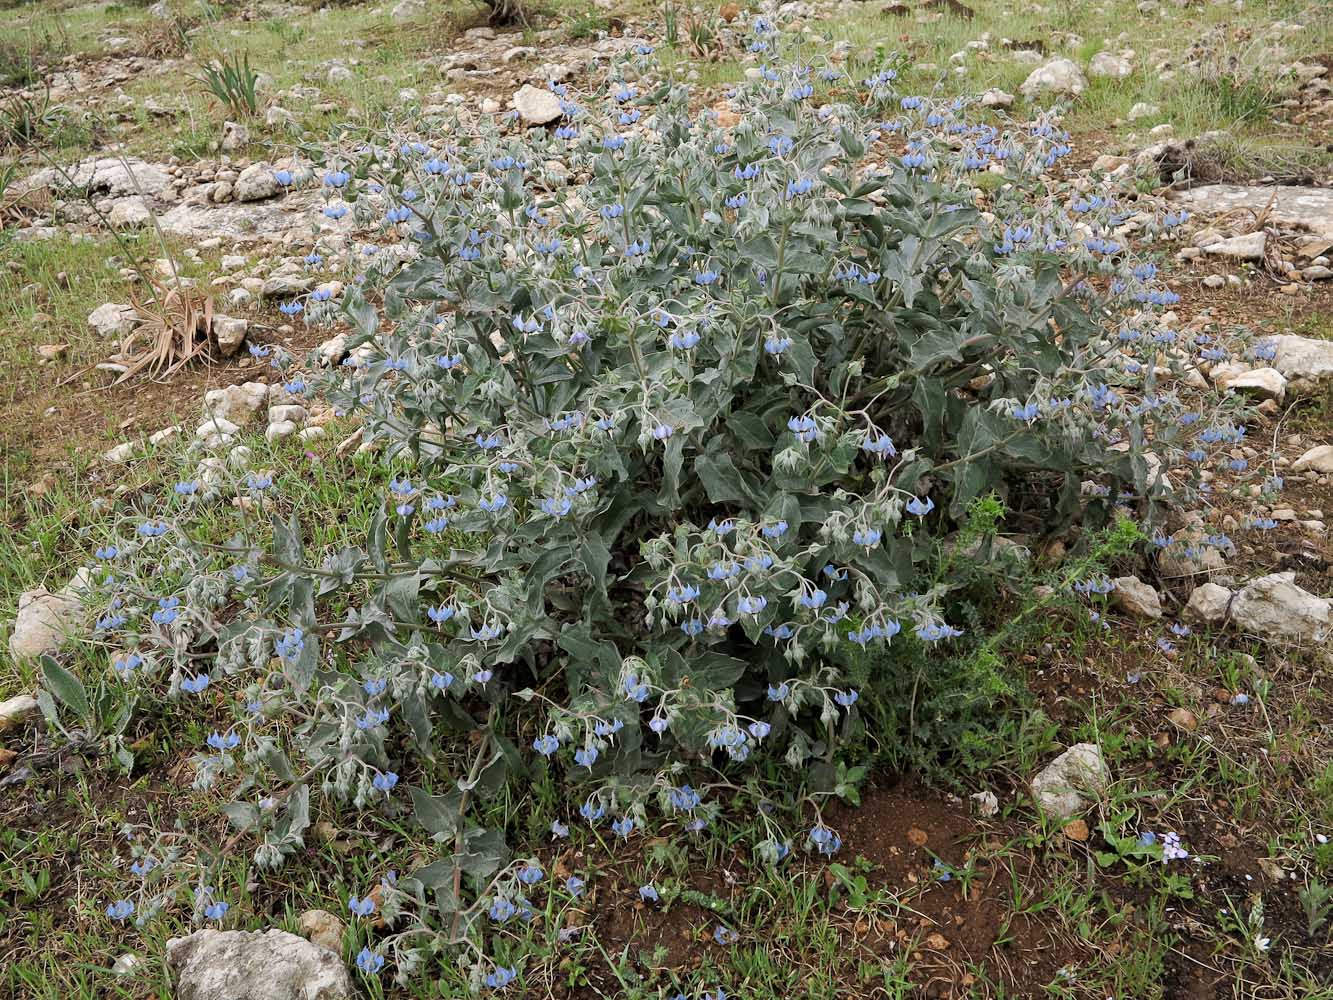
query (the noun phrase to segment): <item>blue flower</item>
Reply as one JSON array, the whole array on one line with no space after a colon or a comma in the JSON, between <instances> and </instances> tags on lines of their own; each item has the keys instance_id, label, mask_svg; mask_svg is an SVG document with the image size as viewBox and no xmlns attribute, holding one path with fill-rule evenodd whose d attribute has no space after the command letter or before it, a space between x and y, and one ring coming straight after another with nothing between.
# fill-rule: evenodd
<instances>
[{"instance_id":1,"label":"blue flower","mask_svg":"<svg viewBox=\"0 0 1333 1000\"><path fill-rule=\"evenodd\" d=\"M926 498L923 502L920 498L913 497L906 505L906 510L910 513L919 517L923 517L930 513L935 507L932 499Z\"/></svg>"},{"instance_id":2,"label":"blue flower","mask_svg":"<svg viewBox=\"0 0 1333 1000\"><path fill-rule=\"evenodd\" d=\"M442 604L427 609L428 617L437 624L441 624L448 621L454 617L456 613L456 609L451 606Z\"/></svg>"},{"instance_id":3,"label":"blue flower","mask_svg":"<svg viewBox=\"0 0 1333 1000\"><path fill-rule=\"evenodd\" d=\"M205 917L210 920L221 921L229 909L229 904L224 901L215 901L204 908L203 912Z\"/></svg>"},{"instance_id":4,"label":"blue flower","mask_svg":"<svg viewBox=\"0 0 1333 1000\"><path fill-rule=\"evenodd\" d=\"M135 910L135 904L130 899L122 899L113 903L107 907L106 912L107 916L114 920L124 922Z\"/></svg>"},{"instance_id":5,"label":"blue flower","mask_svg":"<svg viewBox=\"0 0 1333 1000\"><path fill-rule=\"evenodd\" d=\"M1022 406L1017 406L1012 409L1010 414L1013 419L1024 421L1031 421L1036 419L1040 414L1040 405L1034 401Z\"/></svg>"},{"instance_id":6,"label":"blue flower","mask_svg":"<svg viewBox=\"0 0 1333 1000\"><path fill-rule=\"evenodd\" d=\"M364 973L370 975L377 974L382 968L385 962L384 956L371 950L367 947L363 947L356 957L356 966Z\"/></svg>"},{"instance_id":7,"label":"blue flower","mask_svg":"<svg viewBox=\"0 0 1333 1000\"><path fill-rule=\"evenodd\" d=\"M526 885L533 885L542 880L544 876L544 871L539 865L529 864L520 869L517 874L519 881Z\"/></svg>"},{"instance_id":8,"label":"blue flower","mask_svg":"<svg viewBox=\"0 0 1333 1000\"><path fill-rule=\"evenodd\" d=\"M559 738L551 734L546 734L534 740L533 744L533 749L544 756L549 757L559 750L560 744Z\"/></svg>"},{"instance_id":9,"label":"blue flower","mask_svg":"<svg viewBox=\"0 0 1333 1000\"><path fill-rule=\"evenodd\" d=\"M576 763L591 770L593 765L599 757L599 752L597 748L592 746L587 746L574 752L574 759Z\"/></svg>"},{"instance_id":10,"label":"blue flower","mask_svg":"<svg viewBox=\"0 0 1333 1000\"><path fill-rule=\"evenodd\" d=\"M374 900L369 896L362 898L353 895L349 900L348 906L349 910L354 916L363 917L367 916L374 912L376 908Z\"/></svg>"},{"instance_id":11,"label":"blue flower","mask_svg":"<svg viewBox=\"0 0 1333 1000\"><path fill-rule=\"evenodd\" d=\"M358 728L364 731L375 728L386 723L390 714L388 709L382 708L376 709L367 709L364 714L356 719L355 723Z\"/></svg>"},{"instance_id":12,"label":"blue flower","mask_svg":"<svg viewBox=\"0 0 1333 1000\"><path fill-rule=\"evenodd\" d=\"M399 781L398 775L394 772L389 772L377 773L372 780L372 784L375 789L386 794L390 793Z\"/></svg>"},{"instance_id":13,"label":"blue flower","mask_svg":"<svg viewBox=\"0 0 1333 1000\"><path fill-rule=\"evenodd\" d=\"M810 830L809 837L810 842L815 846L819 853L830 856L840 849L842 843L840 838L835 832L820 824Z\"/></svg>"},{"instance_id":14,"label":"blue flower","mask_svg":"<svg viewBox=\"0 0 1333 1000\"><path fill-rule=\"evenodd\" d=\"M569 894L576 899L581 896L586 883L582 878L576 875L573 875L566 879L565 887Z\"/></svg>"},{"instance_id":15,"label":"blue flower","mask_svg":"<svg viewBox=\"0 0 1333 1000\"><path fill-rule=\"evenodd\" d=\"M487 986L493 989L501 989L506 987L516 979L517 975L516 971L514 967L497 967L495 970L487 975L485 981Z\"/></svg>"},{"instance_id":16,"label":"blue flower","mask_svg":"<svg viewBox=\"0 0 1333 1000\"><path fill-rule=\"evenodd\" d=\"M639 887L639 896L642 901L655 903L660 901L660 895L654 886L648 884Z\"/></svg>"},{"instance_id":17,"label":"blue flower","mask_svg":"<svg viewBox=\"0 0 1333 1000\"><path fill-rule=\"evenodd\" d=\"M623 688L627 698L641 704L649 698L650 690L648 685L640 681L636 675L632 674L626 676L623 682Z\"/></svg>"},{"instance_id":18,"label":"blue flower","mask_svg":"<svg viewBox=\"0 0 1333 1000\"><path fill-rule=\"evenodd\" d=\"M203 692L209 685L210 681L210 677L206 672L195 677L182 680L180 685L181 689L189 693L195 694Z\"/></svg>"},{"instance_id":19,"label":"blue flower","mask_svg":"<svg viewBox=\"0 0 1333 1000\"><path fill-rule=\"evenodd\" d=\"M571 501L566 497L559 497L557 498L545 498L540 502L539 507L543 513L556 518L562 517L568 514L571 509Z\"/></svg>"},{"instance_id":20,"label":"blue flower","mask_svg":"<svg viewBox=\"0 0 1333 1000\"><path fill-rule=\"evenodd\" d=\"M206 744L211 748L220 752L231 750L238 746L240 739L239 735L234 732L228 732L225 736L215 731L206 739Z\"/></svg>"},{"instance_id":21,"label":"blue flower","mask_svg":"<svg viewBox=\"0 0 1333 1000\"><path fill-rule=\"evenodd\" d=\"M787 423L789 429L801 442L808 443L817 439L819 434L815 420L809 416L803 415L791 417Z\"/></svg>"},{"instance_id":22,"label":"blue flower","mask_svg":"<svg viewBox=\"0 0 1333 1000\"><path fill-rule=\"evenodd\" d=\"M179 598L171 597L167 598L160 598L158 602L159 608L152 614L152 620L155 624L168 625L174 622L178 617L180 602Z\"/></svg>"},{"instance_id":23,"label":"blue flower","mask_svg":"<svg viewBox=\"0 0 1333 1000\"><path fill-rule=\"evenodd\" d=\"M677 811L687 812L696 808L703 802L700 794L689 785L689 783L670 790L668 797L669 804Z\"/></svg>"},{"instance_id":24,"label":"blue flower","mask_svg":"<svg viewBox=\"0 0 1333 1000\"><path fill-rule=\"evenodd\" d=\"M951 627L946 624L930 622L916 627L915 631L917 636L925 642L934 642L963 635L962 630Z\"/></svg>"},{"instance_id":25,"label":"blue flower","mask_svg":"<svg viewBox=\"0 0 1333 1000\"><path fill-rule=\"evenodd\" d=\"M118 658L113 661L113 667L117 673L126 674L130 672L139 666L144 662L143 657L136 653L132 653L128 655Z\"/></svg>"},{"instance_id":26,"label":"blue flower","mask_svg":"<svg viewBox=\"0 0 1333 1000\"><path fill-rule=\"evenodd\" d=\"M821 608L827 599L827 594L824 590L816 588L809 593L803 593L798 599L798 603L803 607L813 610Z\"/></svg>"},{"instance_id":27,"label":"blue flower","mask_svg":"<svg viewBox=\"0 0 1333 1000\"><path fill-rule=\"evenodd\" d=\"M802 178L788 183L786 190L786 196L789 200L809 193L813 186L813 180L809 178Z\"/></svg>"},{"instance_id":28,"label":"blue flower","mask_svg":"<svg viewBox=\"0 0 1333 1000\"><path fill-rule=\"evenodd\" d=\"M305 647L303 630L299 628L292 628L282 637L275 641L275 653L281 659L289 662L297 659Z\"/></svg>"},{"instance_id":29,"label":"blue flower","mask_svg":"<svg viewBox=\"0 0 1333 1000\"><path fill-rule=\"evenodd\" d=\"M766 608L767 604L767 599L762 596L745 596L738 599L737 604L737 614L758 614Z\"/></svg>"},{"instance_id":30,"label":"blue flower","mask_svg":"<svg viewBox=\"0 0 1333 1000\"><path fill-rule=\"evenodd\" d=\"M881 458L897 456L897 451L893 441L889 436L881 433L875 434L867 434L862 444L862 449L868 453Z\"/></svg>"},{"instance_id":31,"label":"blue flower","mask_svg":"<svg viewBox=\"0 0 1333 1000\"><path fill-rule=\"evenodd\" d=\"M613 822L611 826L612 830L615 834L623 839L627 839L635 826L634 820L627 816Z\"/></svg>"},{"instance_id":32,"label":"blue flower","mask_svg":"<svg viewBox=\"0 0 1333 1000\"><path fill-rule=\"evenodd\" d=\"M693 585L686 585L668 589L666 596L667 601L674 604L685 604L697 599L700 595L700 591L698 587Z\"/></svg>"}]
</instances>

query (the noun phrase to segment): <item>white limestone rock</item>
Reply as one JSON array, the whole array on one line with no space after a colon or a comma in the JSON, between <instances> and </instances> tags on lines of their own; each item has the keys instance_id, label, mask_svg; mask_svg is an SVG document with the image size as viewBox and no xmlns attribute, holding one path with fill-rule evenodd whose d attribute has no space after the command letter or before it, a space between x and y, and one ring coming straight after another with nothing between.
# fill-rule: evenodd
<instances>
[{"instance_id":1,"label":"white limestone rock","mask_svg":"<svg viewBox=\"0 0 1333 1000\"><path fill-rule=\"evenodd\" d=\"M1308 645L1325 643L1333 629L1333 602L1310 593L1295 585L1293 572L1268 575L1252 581L1237 593L1231 603L1231 616L1237 627L1268 642L1281 645Z\"/></svg>"},{"instance_id":2,"label":"white limestone rock","mask_svg":"<svg viewBox=\"0 0 1333 1000\"><path fill-rule=\"evenodd\" d=\"M1152 619L1162 619L1162 610L1159 594L1153 587L1134 576L1125 576L1114 579L1115 587L1111 594L1111 601L1114 606L1127 613L1138 617Z\"/></svg>"},{"instance_id":3,"label":"white limestone rock","mask_svg":"<svg viewBox=\"0 0 1333 1000\"><path fill-rule=\"evenodd\" d=\"M1091 803L1088 797L1099 798L1109 785L1111 776L1099 745L1091 743L1080 743L1071 747L1055 759L1033 778L1031 785L1033 795L1042 811L1058 820L1069 820L1086 810Z\"/></svg>"},{"instance_id":4,"label":"white limestone rock","mask_svg":"<svg viewBox=\"0 0 1333 1000\"><path fill-rule=\"evenodd\" d=\"M1022 95L1030 100L1048 96L1078 96L1087 88L1087 81L1076 63L1067 58L1060 57L1051 60L1034 70L1019 88Z\"/></svg>"},{"instance_id":5,"label":"white limestone rock","mask_svg":"<svg viewBox=\"0 0 1333 1000\"><path fill-rule=\"evenodd\" d=\"M341 958L330 950L282 930L273 929L263 932L226 931L206 929L166 942L166 964L176 982L175 1000L351 1000L356 994Z\"/></svg>"},{"instance_id":6,"label":"white limestone rock","mask_svg":"<svg viewBox=\"0 0 1333 1000\"><path fill-rule=\"evenodd\" d=\"M543 125L560 119L563 114L559 99L554 93L525 84L513 95L513 102L521 120L529 125Z\"/></svg>"}]
</instances>

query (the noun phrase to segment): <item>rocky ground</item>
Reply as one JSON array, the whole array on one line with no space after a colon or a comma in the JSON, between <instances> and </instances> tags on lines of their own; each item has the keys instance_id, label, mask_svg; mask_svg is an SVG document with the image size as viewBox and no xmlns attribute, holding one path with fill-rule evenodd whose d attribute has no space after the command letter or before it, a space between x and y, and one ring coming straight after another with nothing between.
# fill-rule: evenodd
<instances>
[{"instance_id":1,"label":"rocky ground","mask_svg":"<svg viewBox=\"0 0 1333 1000\"><path fill-rule=\"evenodd\" d=\"M780 16L852 65L899 50L905 76L944 93L976 93L993 112L1022 119L1040 105L1062 101L1077 152L1071 174L1093 193L1111 184L1135 192L1127 238L1158 208L1190 213L1158 261L1179 296L1177 329L1196 335L1244 326L1272 339L1268 362L1201 366L1192 377L1258 399L1260 419L1235 457L1269 465L1288 482L1273 531L1246 535L1220 487L1216 509L1178 511L1177 539L1223 530L1244 539L1229 549L1181 544L1150 565L1118 566L1113 634L1061 620L1011 656L1026 672L1025 715L964 782L885 774L843 825L854 866L832 873L807 865L782 888L735 881L746 861L715 845L705 859L613 856L594 843L547 859L552 868L597 868L617 902L595 921L601 955L635 952L663 989L680 970L726 971L730 957L710 939L710 915L723 905L739 922L777 920L769 962L788 962L799 976L742 967L742 995L1333 996L1328 907L1313 888L1333 882L1333 767L1329 740L1333 450L1333 39L1320 6L1190 3L980 4L783 3ZM9 181L0 180L0 357L9 376L0 401L5 566L0 581L0 627L11 662L0 669L0 897L23 912L0 920L0 953L15 956L0 982L13 996L157 996L173 982L176 997L357 995L342 957L355 952L337 900L300 887L257 908L252 930L199 931L139 949L86 931L97 919L73 852L110 862L116 821L166 803L180 758L165 749L128 789L54 748L37 723L31 660L82 621L79 575L88 523L185 461L203 482L223 471L302 462L312 478L360 475L358 428L286 392L267 359L285 349L313 375L345 354L341 336L313 332L280 306L318 288L338 298L341 280L317 281L306 258L351 281L369 243L353 218L322 215L323 200L297 182L313 169L305 147L333 126L350 131L404 106L428 115L508 116L512 128L545 127L561 115L547 84L589 79L637 43L661 45L703 105L725 110L725 84L742 73L737 5L681 12L674 45L661 10L604 3L546 12L526 28L492 28L466 8L407 0L381 5L220 4L201 15L187 2L115 7L69 4L60 29L43 3L0 10L0 66L9 74L0 113ZM1125 809L1151 829L1178 833L1193 857L1163 884L1114 866L1135 849L1110 832ZM246 44L261 72L258 106L246 117L209 100L191 80L206 61ZM620 966L589 951L570 966L553 959L544 996L669 995L619 992ZM681 908L662 915L621 899L650 864L667 867L683 888ZM313 871L327 869L368 831L331 831ZM20 108L42 106L35 137L14 138ZM1199 630L1169 650L1157 641L1171 622ZM795 885L822 898L813 910L781 895Z\"/></svg>"}]
</instances>

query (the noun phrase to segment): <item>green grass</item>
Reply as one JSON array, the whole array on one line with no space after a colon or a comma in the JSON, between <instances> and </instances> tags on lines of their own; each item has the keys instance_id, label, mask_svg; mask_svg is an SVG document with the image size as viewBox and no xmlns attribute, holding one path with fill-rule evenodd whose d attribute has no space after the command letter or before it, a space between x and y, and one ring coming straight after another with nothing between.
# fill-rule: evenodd
<instances>
[{"instance_id":1,"label":"green grass","mask_svg":"<svg viewBox=\"0 0 1333 1000\"><path fill-rule=\"evenodd\" d=\"M149 273L153 273L153 261L163 256L164 248L151 228L122 234L120 242L106 234L73 242L63 232L48 240L10 241L0 246L0 261L10 265L0 272L0 324L9 334L0 340L0 364L32 367L35 346L46 343L69 343L77 360L100 360L114 348L88 327L87 318L90 312L106 301L128 302L132 282L119 272L140 262ZM203 281L212 276L214 263L207 254L194 261L184 255L185 245L175 240L168 242L166 250L177 262L181 275ZM0 405L10 400L0 393Z\"/></svg>"},{"instance_id":2,"label":"green grass","mask_svg":"<svg viewBox=\"0 0 1333 1000\"><path fill-rule=\"evenodd\" d=\"M1097 3L1076 0L1037 14L1000 3L973 4L977 16L968 20L948 13L926 25L874 12L820 23L819 30L827 39L851 42L854 78L894 52L902 55L902 79L910 90L944 96L973 95L995 86L1015 94L1033 67L1017 61L1000 46L1003 38L1047 43L1047 57L1068 56L1084 68L1098 50L1118 51L1125 43L1112 41L1127 31L1134 49L1134 72L1125 80L1090 79L1088 89L1072 104L1065 126L1075 133L1107 129L1124 120L1135 102L1160 104L1163 114L1122 128L1122 135L1168 121L1182 137L1216 129L1230 130L1235 138L1257 143L1282 140L1268 120L1286 85L1275 76L1271 55L1264 51L1272 37L1244 38L1243 28L1265 25L1274 15L1270 8L1237 13L1229 7L1207 4L1182 11L1165 4L1159 13L1144 17L1129 2ZM1333 30L1314 4L1286 4L1287 17L1304 16L1307 31L1280 36L1286 62L1329 50ZM1167 81L1155 70L1159 49L1168 51L1177 65L1188 46L1211 30L1229 32L1222 44L1212 46L1201 74L1179 70ZM954 75L950 58L986 32L992 37L990 49L966 55L966 75ZM1080 39L1072 48L1061 46L1061 31Z\"/></svg>"}]
</instances>

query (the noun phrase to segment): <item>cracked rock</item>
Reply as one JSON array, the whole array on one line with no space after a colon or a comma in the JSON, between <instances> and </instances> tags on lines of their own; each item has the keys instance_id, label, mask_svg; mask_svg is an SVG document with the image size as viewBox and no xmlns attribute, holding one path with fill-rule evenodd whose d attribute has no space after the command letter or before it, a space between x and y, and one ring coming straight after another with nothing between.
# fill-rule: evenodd
<instances>
[{"instance_id":1,"label":"cracked rock","mask_svg":"<svg viewBox=\"0 0 1333 1000\"><path fill-rule=\"evenodd\" d=\"M1231 617L1240 629L1260 637L1265 641L1282 645L1318 644L1325 642L1333 628L1333 603L1308 592L1295 584L1293 572L1269 574L1250 582L1236 594L1231 604Z\"/></svg>"}]
</instances>

